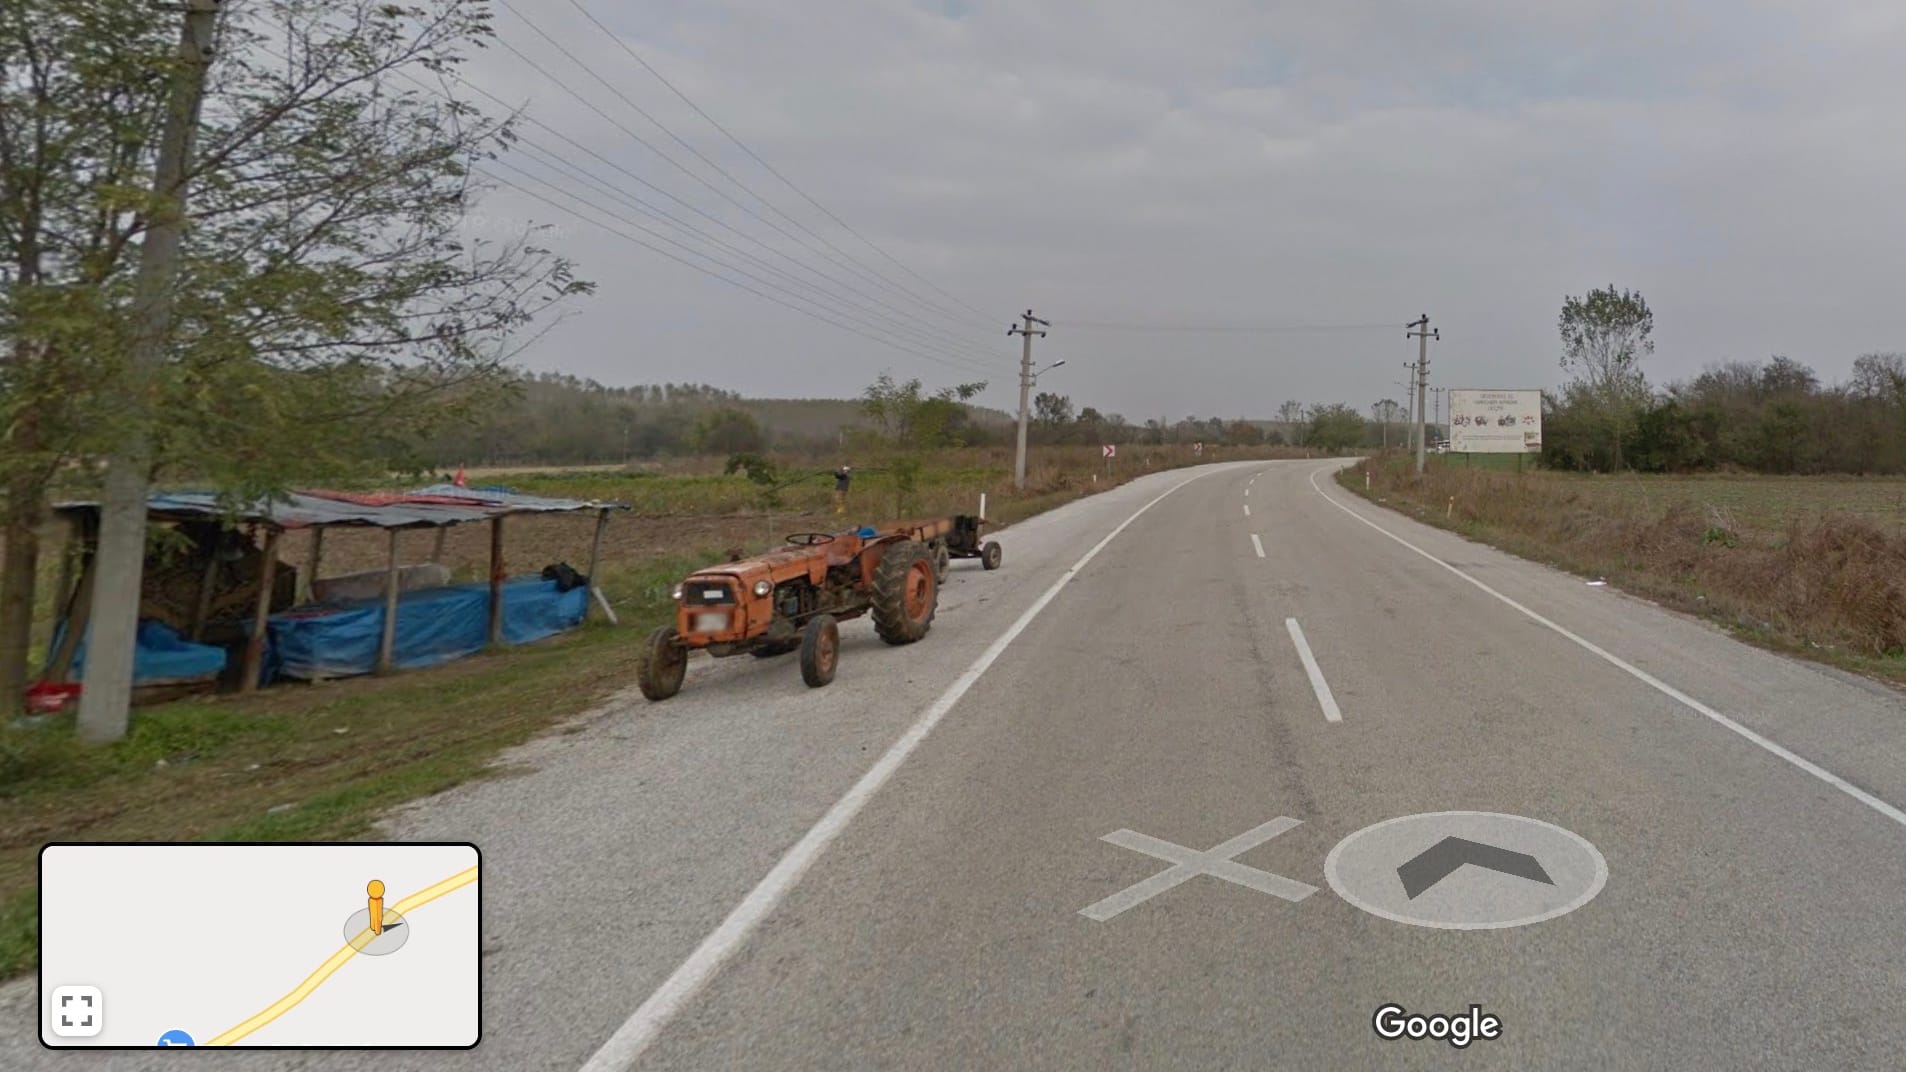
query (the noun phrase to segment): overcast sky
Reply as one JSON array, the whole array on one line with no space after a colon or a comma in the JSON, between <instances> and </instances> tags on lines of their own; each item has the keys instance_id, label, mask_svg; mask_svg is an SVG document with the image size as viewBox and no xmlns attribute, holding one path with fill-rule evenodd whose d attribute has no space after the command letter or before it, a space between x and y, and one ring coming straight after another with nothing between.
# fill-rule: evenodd
<instances>
[{"instance_id":1,"label":"overcast sky","mask_svg":"<svg viewBox=\"0 0 1906 1072\"><path fill-rule=\"evenodd\" d=\"M606 120L502 47L474 59L465 76L615 165L529 125L528 138L746 253L722 251L517 153L510 160L639 223L812 299L790 276L833 292L833 318L888 333L897 316L984 372L944 365L771 304L506 188L487 194L474 227L502 232L533 218L601 289L525 353L524 364L624 384L692 379L760 396L854 395L883 368L933 385L987 378L987 404L1014 406L1019 345L1005 326L1028 306L1054 326L1034 348L1039 365L1065 359L1039 386L1128 417L1269 416L1281 400L1370 402L1392 394L1415 350L1401 325L1426 311L1445 338L1431 345L1432 384L1535 388L1560 383L1555 320L1563 296L1610 283L1641 290L1657 314L1655 383L1687 376L1714 362L1786 353L1839 380L1862 351L1906 348L1906 9L1901 0L1675 2L1504 0L1244 2L1240 0L577 0L626 44L761 157L936 290L843 231L700 118L566 0L509 0L571 56L501 9L499 35L607 113ZM830 244L829 249L695 159L617 92ZM781 236L619 129L640 135L819 254ZM1096 329L1087 323L1220 328L1333 326L1272 332ZM697 206L700 217L630 175Z\"/></svg>"}]
</instances>

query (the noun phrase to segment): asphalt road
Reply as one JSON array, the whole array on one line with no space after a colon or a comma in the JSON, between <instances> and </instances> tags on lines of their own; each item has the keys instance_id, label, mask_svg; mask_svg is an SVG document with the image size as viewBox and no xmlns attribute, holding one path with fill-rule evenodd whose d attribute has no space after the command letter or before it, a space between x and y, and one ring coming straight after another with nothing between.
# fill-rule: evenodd
<instances>
[{"instance_id":1,"label":"asphalt road","mask_svg":"<svg viewBox=\"0 0 1906 1072\"><path fill-rule=\"evenodd\" d=\"M390 825L393 837L477 841L485 857L485 1039L467 1052L232 1054L220 1067L282 1069L651 1069L1248 1068L1894 1069L1906 1058L1906 703L1896 691L1742 645L1699 622L1400 518L1336 489L1328 462L1227 465L1153 476L1013 528L999 573L957 562L931 636L913 648L885 648L863 621L844 630L840 677L824 691L802 688L792 660L693 662L685 692L662 706L629 696L510 758L522 771L411 807ZM0 990L0 1068L152 1068L151 1054L52 1054L37 1047L31 986ZM1387 1003L1414 1012L1496 1016L1500 1035L1458 1048L1438 1039L1379 1039L1372 1018Z\"/></svg>"}]
</instances>

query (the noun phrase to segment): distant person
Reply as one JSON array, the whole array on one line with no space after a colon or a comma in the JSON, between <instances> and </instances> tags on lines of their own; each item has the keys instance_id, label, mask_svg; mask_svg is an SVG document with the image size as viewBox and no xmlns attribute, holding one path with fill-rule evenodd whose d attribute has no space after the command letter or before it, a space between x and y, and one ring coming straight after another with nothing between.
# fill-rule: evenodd
<instances>
[{"instance_id":1,"label":"distant person","mask_svg":"<svg viewBox=\"0 0 1906 1072\"><path fill-rule=\"evenodd\" d=\"M833 474L835 479L834 497L835 515L845 514L848 493L851 481L851 466L843 465Z\"/></svg>"}]
</instances>

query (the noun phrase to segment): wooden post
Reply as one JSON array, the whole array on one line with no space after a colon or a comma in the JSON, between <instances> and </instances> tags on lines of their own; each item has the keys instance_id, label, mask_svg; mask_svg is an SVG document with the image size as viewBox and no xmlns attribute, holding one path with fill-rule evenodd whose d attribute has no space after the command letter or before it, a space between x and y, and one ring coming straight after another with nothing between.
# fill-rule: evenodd
<instances>
[{"instance_id":1,"label":"wooden post","mask_svg":"<svg viewBox=\"0 0 1906 1072\"><path fill-rule=\"evenodd\" d=\"M502 598L503 583L506 569L503 550L503 529L504 515L498 515L492 520L490 558L490 597L487 642L493 647L502 644L503 607Z\"/></svg>"},{"instance_id":2,"label":"wooden post","mask_svg":"<svg viewBox=\"0 0 1906 1072\"><path fill-rule=\"evenodd\" d=\"M75 544L79 530L75 523L65 518L61 518L63 530L61 536L58 584L55 590L57 600L64 600L70 595L74 581Z\"/></svg>"},{"instance_id":3,"label":"wooden post","mask_svg":"<svg viewBox=\"0 0 1906 1072\"><path fill-rule=\"evenodd\" d=\"M599 511L597 524L595 530L587 570L587 584L592 592L600 593L596 573L600 559L600 550L605 528L609 520L610 511L606 508ZM590 601L585 600L583 620L587 620L590 610Z\"/></svg>"},{"instance_id":4,"label":"wooden post","mask_svg":"<svg viewBox=\"0 0 1906 1072\"><path fill-rule=\"evenodd\" d=\"M305 598L308 600L315 599L315 585L320 576L325 526L317 526L313 530L304 584Z\"/></svg>"},{"instance_id":5,"label":"wooden post","mask_svg":"<svg viewBox=\"0 0 1906 1072\"><path fill-rule=\"evenodd\" d=\"M242 663L240 689L242 694L256 691L262 663L277 559L276 555L280 530L274 525L267 530L251 632L247 639Z\"/></svg>"},{"instance_id":6,"label":"wooden post","mask_svg":"<svg viewBox=\"0 0 1906 1072\"><path fill-rule=\"evenodd\" d=\"M77 592L61 594L69 599L64 606L65 630L49 662L45 676L50 681L65 682L80 641L85 633L89 620L97 574L91 549L92 535L82 523L80 539L84 557Z\"/></svg>"},{"instance_id":7,"label":"wooden post","mask_svg":"<svg viewBox=\"0 0 1906 1072\"><path fill-rule=\"evenodd\" d=\"M225 537L222 527L214 537L202 576L190 628L189 639L194 642L200 641L209 616L214 584L216 579L220 553Z\"/></svg>"},{"instance_id":8,"label":"wooden post","mask_svg":"<svg viewBox=\"0 0 1906 1072\"><path fill-rule=\"evenodd\" d=\"M445 551L448 525L437 527L431 560L433 564L441 564Z\"/></svg>"},{"instance_id":9,"label":"wooden post","mask_svg":"<svg viewBox=\"0 0 1906 1072\"><path fill-rule=\"evenodd\" d=\"M399 537L401 529L393 527L388 530L388 550L387 573L384 589L384 613L375 668L377 674L387 674L394 668L394 645L396 629L400 583L399 564Z\"/></svg>"}]
</instances>

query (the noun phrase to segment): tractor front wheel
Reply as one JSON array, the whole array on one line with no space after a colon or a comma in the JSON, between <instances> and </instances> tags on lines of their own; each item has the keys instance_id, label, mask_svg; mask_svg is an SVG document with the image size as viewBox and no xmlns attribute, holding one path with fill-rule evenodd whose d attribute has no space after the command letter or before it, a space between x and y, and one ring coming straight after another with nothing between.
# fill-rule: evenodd
<instances>
[{"instance_id":1,"label":"tractor front wheel","mask_svg":"<svg viewBox=\"0 0 1906 1072\"><path fill-rule=\"evenodd\" d=\"M989 541L981 548L981 559L983 569L990 571L998 569L1001 565L1003 552L1001 547L997 542Z\"/></svg>"},{"instance_id":2,"label":"tractor front wheel","mask_svg":"<svg viewBox=\"0 0 1906 1072\"><path fill-rule=\"evenodd\" d=\"M887 545L874 571L871 610L876 630L881 639L891 645L909 644L923 638L930 628L937 606L938 581L931 552L920 542L904 539Z\"/></svg>"},{"instance_id":3,"label":"tractor front wheel","mask_svg":"<svg viewBox=\"0 0 1906 1072\"><path fill-rule=\"evenodd\" d=\"M950 569L951 555L949 548L942 542L938 542L932 547L936 580L943 583Z\"/></svg>"},{"instance_id":4,"label":"tractor front wheel","mask_svg":"<svg viewBox=\"0 0 1906 1072\"><path fill-rule=\"evenodd\" d=\"M638 657L637 666L638 684L643 695L651 701L660 701L674 696L681 688L685 674L687 654L674 627L666 626L654 630L648 637Z\"/></svg>"},{"instance_id":5,"label":"tractor front wheel","mask_svg":"<svg viewBox=\"0 0 1906 1072\"><path fill-rule=\"evenodd\" d=\"M800 666L803 680L809 687L823 687L834 679L838 662L839 646L838 626L832 615L822 614L809 621L803 630L800 645Z\"/></svg>"}]
</instances>

